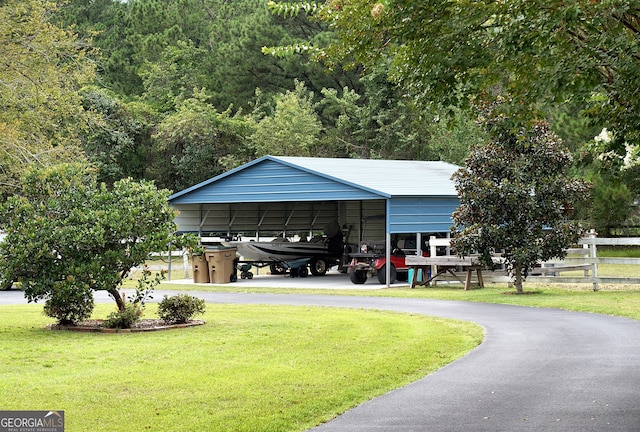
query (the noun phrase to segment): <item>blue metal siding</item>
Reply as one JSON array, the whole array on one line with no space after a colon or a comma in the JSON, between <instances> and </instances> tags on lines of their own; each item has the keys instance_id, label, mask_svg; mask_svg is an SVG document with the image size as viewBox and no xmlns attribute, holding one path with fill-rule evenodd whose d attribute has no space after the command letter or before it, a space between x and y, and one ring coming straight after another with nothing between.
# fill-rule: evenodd
<instances>
[{"instance_id":1,"label":"blue metal siding","mask_svg":"<svg viewBox=\"0 0 640 432\"><path fill-rule=\"evenodd\" d=\"M234 205L227 211L231 216L222 224L230 228L249 227L251 220L262 220L265 213L254 208L275 205L285 211L287 220L298 226L297 218L317 214L313 202L359 202L359 206L350 206L348 213L335 216L361 230L359 219L371 215L367 208L374 203L382 204L379 211L382 216L387 209L386 225L382 218L380 229L384 230L386 226L388 234L411 233L448 232L452 224L452 214L459 204L454 188L450 194L446 193L444 185L451 186L450 173L451 167L415 162L409 164L415 174L405 176L400 183L397 175L390 179L393 187L381 188L387 184L380 166L406 166L404 161L350 161L328 159L294 158L279 158L265 156L254 161L172 195L169 199L171 205L180 206L197 204L203 206ZM189 226L203 224L202 215L194 221L192 211L184 215L189 217ZM266 214L270 220L278 216L271 210ZM421 183L422 188L410 187L412 181ZM205 223L214 222L213 214L209 213ZM438 188L434 190L433 178L437 178ZM421 189L425 189L425 194L421 195ZM403 191L397 194L390 191ZM362 184L355 182L361 180Z\"/></svg>"},{"instance_id":2,"label":"blue metal siding","mask_svg":"<svg viewBox=\"0 0 640 432\"><path fill-rule=\"evenodd\" d=\"M260 163L256 164L245 170L238 171L196 189L188 193L173 197L169 200L174 204L205 203L265 202L355 200L379 199L380 195L305 171L269 160L265 160Z\"/></svg>"},{"instance_id":3,"label":"blue metal siding","mask_svg":"<svg viewBox=\"0 0 640 432\"><path fill-rule=\"evenodd\" d=\"M452 214L459 205L459 201L457 197L393 197L390 201L388 218L389 222L389 233L440 232L448 232L453 224Z\"/></svg>"}]
</instances>

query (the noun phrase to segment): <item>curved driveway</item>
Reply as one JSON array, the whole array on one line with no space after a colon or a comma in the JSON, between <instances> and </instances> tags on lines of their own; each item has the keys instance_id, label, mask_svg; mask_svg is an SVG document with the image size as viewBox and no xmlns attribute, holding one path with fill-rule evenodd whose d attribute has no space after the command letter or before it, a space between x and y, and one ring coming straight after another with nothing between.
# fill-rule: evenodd
<instances>
[{"instance_id":1,"label":"curved driveway","mask_svg":"<svg viewBox=\"0 0 640 432\"><path fill-rule=\"evenodd\" d=\"M473 321L486 329L485 341L467 355L419 381L367 402L327 423L311 430L316 432L333 431L345 432L358 431L492 432L503 431L640 431L640 321L601 315L503 305L419 299L230 293L191 293L214 303L310 305L390 310ZM161 297L164 291L156 291L156 298ZM0 305L6 293L0 293Z\"/></svg>"}]
</instances>

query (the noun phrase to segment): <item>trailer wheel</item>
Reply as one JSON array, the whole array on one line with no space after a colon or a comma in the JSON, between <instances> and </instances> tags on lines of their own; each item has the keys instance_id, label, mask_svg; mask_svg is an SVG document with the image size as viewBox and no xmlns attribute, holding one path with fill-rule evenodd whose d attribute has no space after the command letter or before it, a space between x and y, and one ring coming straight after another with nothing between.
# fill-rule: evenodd
<instances>
[{"instance_id":1,"label":"trailer wheel","mask_svg":"<svg viewBox=\"0 0 640 432\"><path fill-rule=\"evenodd\" d=\"M385 264L377 271L377 275L379 283L382 284L386 284L386 264ZM395 267L392 263L390 269L390 284L394 283L396 280L397 272Z\"/></svg>"},{"instance_id":2,"label":"trailer wheel","mask_svg":"<svg viewBox=\"0 0 640 432\"><path fill-rule=\"evenodd\" d=\"M353 284L363 284L366 282L367 278L367 272L364 270L349 270L349 275L350 279Z\"/></svg>"},{"instance_id":3,"label":"trailer wheel","mask_svg":"<svg viewBox=\"0 0 640 432\"><path fill-rule=\"evenodd\" d=\"M286 269L279 263L272 263L274 264L270 264L270 271L272 275L277 275L284 274L286 273Z\"/></svg>"},{"instance_id":4,"label":"trailer wheel","mask_svg":"<svg viewBox=\"0 0 640 432\"><path fill-rule=\"evenodd\" d=\"M298 268L298 276L302 278L304 278L308 276L309 272L307 267L305 266Z\"/></svg>"},{"instance_id":5,"label":"trailer wheel","mask_svg":"<svg viewBox=\"0 0 640 432\"><path fill-rule=\"evenodd\" d=\"M317 258L319 259L314 259L310 261L311 274L315 276L321 276L325 275L328 269L327 262L323 259L321 259Z\"/></svg>"}]
</instances>

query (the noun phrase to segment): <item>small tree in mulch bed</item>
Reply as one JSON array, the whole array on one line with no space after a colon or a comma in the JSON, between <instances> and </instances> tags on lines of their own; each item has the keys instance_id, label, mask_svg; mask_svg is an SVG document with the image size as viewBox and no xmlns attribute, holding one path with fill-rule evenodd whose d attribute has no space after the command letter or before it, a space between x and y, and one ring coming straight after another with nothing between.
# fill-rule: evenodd
<instances>
[{"instance_id":1,"label":"small tree in mulch bed","mask_svg":"<svg viewBox=\"0 0 640 432\"><path fill-rule=\"evenodd\" d=\"M45 300L45 313L57 319L60 324L73 324L89 317L93 309L93 291L103 290L108 292L115 301L119 313L126 312L128 303L143 305L163 276L142 278L134 296L126 298L119 290L130 269L143 264L151 252L165 250L168 244L178 242L175 236L174 211L166 202L170 191L157 189L151 182L126 179L115 182L112 186L98 183L95 170L80 164L63 164L48 168L30 170L23 178L20 193L10 197L0 209L0 219L7 236L0 246L1 280L20 280L28 302Z\"/></svg>"}]
</instances>

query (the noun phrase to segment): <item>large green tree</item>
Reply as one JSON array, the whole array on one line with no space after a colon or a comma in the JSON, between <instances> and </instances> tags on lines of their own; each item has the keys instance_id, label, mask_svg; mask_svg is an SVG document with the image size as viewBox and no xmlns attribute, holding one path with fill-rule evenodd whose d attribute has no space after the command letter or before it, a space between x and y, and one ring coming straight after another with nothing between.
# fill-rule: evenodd
<instances>
[{"instance_id":1,"label":"large green tree","mask_svg":"<svg viewBox=\"0 0 640 432\"><path fill-rule=\"evenodd\" d=\"M308 91L302 82L297 82L295 91L288 91L283 95L277 97L273 114L260 119L251 138L252 145L257 156L262 156L267 154L276 155L301 156L315 156L318 152L317 146L322 126L314 109L313 93Z\"/></svg>"},{"instance_id":2,"label":"large green tree","mask_svg":"<svg viewBox=\"0 0 640 432\"><path fill-rule=\"evenodd\" d=\"M74 25L81 34L91 36L102 54L99 63L104 85L124 96L144 96L145 100L161 109L171 110L175 105L175 97L183 100L189 97L195 87L205 89L213 105L220 110L226 110L231 104L236 108L249 106L257 87L271 94L293 89L293 82L296 77L317 93L324 87L348 85L352 88L358 85L357 76L354 72L346 73L339 68L335 71L330 71L311 61L275 58L261 54L261 46L287 44L308 38L322 38L326 33L326 26L301 16L293 20L284 20L271 14L263 0L238 0L231 2L224 0L132 0L125 2L114 0L72 0L63 8L62 21L67 25Z\"/></svg>"},{"instance_id":3,"label":"large green tree","mask_svg":"<svg viewBox=\"0 0 640 432\"><path fill-rule=\"evenodd\" d=\"M68 30L53 24L50 19L56 8L55 2L35 0L8 0L0 3L0 94L0 197L5 197L18 189L20 175L26 167L32 164L44 166L64 160L78 159L84 157L79 149L80 139L89 122L90 115L83 107L80 88L94 79L94 65L89 56L91 49Z\"/></svg>"},{"instance_id":4,"label":"large green tree","mask_svg":"<svg viewBox=\"0 0 640 432\"><path fill-rule=\"evenodd\" d=\"M330 0L316 8L313 13L328 23L340 38L338 42L317 50L318 55L337 61L352 60L369 66L385 56L394 58L390 76L403 85L418 100L448 105L463 105L476 98L507 92L514 102L512 109L523 105L528 109L545 100L563 101L569 98L591 105L589 115L617 132L620 139L638 144L638 118L640 99L635 95L640 79L640 49L638 43L640 32L640 6L632 0L579 0L570 2L542 0L518 0L503 2L437 0L429 2L417 2L410 0L389 0L373 3L362 0L348 1ZM271 7L284 11L303 6L282 4Z\"/></svg>"},{"instance_id":5,"label":"large green tree","mask_svg":"<svg viewBox=\"0 0 640 432\"><path fill-rule=\"evenodd\" d=\"M90 86L83 89L82 93L85 107L93 113L95 118L87 132L82 136L82 147L90 163L98 168L98 180L110 184L120 179L129 177L137 179L144 179L154 159L150 150L152 129L154 129L160 117L157 112L147 105L139 102L124 103L115 93L96 86Z\"/></svg>"},{"instance_id":6,"label":"large green tree","mask_svg":"<svg viewBox=\"0 0 640 432\"><path fill-rule=\"evenodd\" d=\"M180 190L222 173L243 163L249 162L254 156L249 140L255 126L253 119L239 115L234 115L228 110L220 112L212 105L206 102L203 93L196 93L193 97L181 102L173 113L164 118L157 126L153 139L153 157L149 158L150 166L147 171L157 180L159 185L174 190Z\"/></svg>"},{"instance_id":7,"label":"large green tree","mask_svg":"<svg viewBox=\"0 0 640 432\"><path fill-rule=\"evenodd\" d=\"M500 106L516 131L525 122L546 116L553 128L564 136L573 150L578 150L605 126L613 137L592 156L596 159L615 154L626 166L608 165L611 171L601 176L619 178L634 197L639 195L635 173L640 170L637 156L640 146L640 100L637 90L640 84L640 7L635 0L580 0L569 2L554 0L516 0L512 1L440 0L421 2L409 0L351 1L331 0L320 3L269 3L272 9L287 17L303 10L326 23L337 37L328 44L303 47L309 52L330 64L364 65L365 70L372 70L381 61L393 60L388 76L420 104L433 107L467 107L502 97L506 102ZM269 51L275 54L303 49L299 45ZM566 121L566 112L571 114L570 122Z\"/></svg>"},{"instance_id":8,"label":"large green tree","mask_svg":"<svg viewBox=\"0 0 640 432\"><path fill-rule=\"evenodd\" d=\"M513 279L517 292L523 292L523 281L532 265L556 257L563 258L566 254L566 248L578 240L583 230L579 223L571 219L576 204L587 197L588 192L587 185L582 181L569 178L567 174L571 161L571 155L562 145L557 136L550 131L545 123L539 121L530 129L521 128L515 132L509 128L504 128L499 120L492 125L492 141L485 145L474 147L464 166L453 177L460 200L460 205L453 215L454 223L452 244L458 255L480 254L480 262L490 268L494 268L492 257L497 253L501 253L506 267Z\"/></svg>"},{"instance_id":9,"label":"large green tree","mask_svg":"<svg viewBox=\"0 0 640 432\"><path fill-rule=\"evenodd\" d=\"M421 2L409 0L382 0L378 2L331 0L320 4L298 3L270 3L273 9L285 15L294 14L303 9L327 23L338 37L329 44L313 46L308 50L333 65L348 62L371 68L381 59L394 59L389 75L421 103L428 104L465 106L479 98L485 99L507 95L512 102L502 106L509 108L511 117L518 114L526 116L549 103L569 101L578 103L592 121L614 132L613 146L623 152L624 142L640 146L640 100L636 91L640 82L640 6L633 0L580 0L569 2L554 0L516 0L512 1L440 0Z\"/></svg>"},{"instance_id":10,"label":"large green tree","mask_svg":"<svg viewBox=\"0 0 640 432\"><path fill-rule=\"evenodd\" d=\"M97 182L95 171L80 164L62 164L44 169L32 169L23 177L20 194L10 197L0 211L2 226L7 235L0 245L0 280L20 280L26 297L30 301L46 300L45 311L63 322L74 322L85 318L91 313L93 291L103 290L109 293L121 311L125 309L126 303L119 289L131 268L143 264L151 252L165 250L175 232L174 213L167 201L169 190L159 190L150 182L137 182L127 179L116 181L112 188Z\"/></svg>"}]
</instances>

